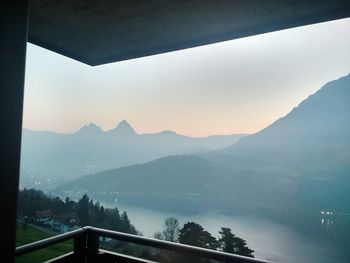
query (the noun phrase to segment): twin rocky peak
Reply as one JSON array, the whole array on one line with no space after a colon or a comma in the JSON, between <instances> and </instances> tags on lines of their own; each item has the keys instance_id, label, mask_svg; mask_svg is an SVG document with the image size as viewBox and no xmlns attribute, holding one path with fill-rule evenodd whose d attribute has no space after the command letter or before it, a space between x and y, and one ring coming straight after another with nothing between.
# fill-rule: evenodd
<instances>
[{"instance_id":1,"label":"twin rocky peak","mask_svg":"<svg viewBox=\"0 0 350 263\"><path fill-rule=\"evenodd\" d=\"M129 136L136 135L138 134L135 131L126 120L122 120L116 127L108 131L104 132L100 127L93 123L88 123L90 124L85 125L81 128L79 130L76 134L93 135L97 135L102 133L109 134L113 134Z\"/></svg>"}]
</instances>

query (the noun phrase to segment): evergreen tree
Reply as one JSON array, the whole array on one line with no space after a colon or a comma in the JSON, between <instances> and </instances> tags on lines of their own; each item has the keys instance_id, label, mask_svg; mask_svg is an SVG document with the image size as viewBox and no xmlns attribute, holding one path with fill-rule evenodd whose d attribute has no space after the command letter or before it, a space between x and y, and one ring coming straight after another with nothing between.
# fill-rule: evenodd
<instances>
[{"instance_id":1,"label":"evergreen tree","mask_svg":"<svg viewBox=\"0 0 350 263\"><path fill-rule=\"evenodd\" d=\"M205 231L201 225L193 222L187 222L179 232L179 241L180 243L205 248L212 249L216 250L218 247L218 243L217 241L209 232Z\"/></svg>"},{"instance_id":2,"label":"evergreen tree","mask_svg":"<svg viewBox=\"0 0 350 263\"><path fill-rule=\"evenodd\" d=\"M216 239L212 237L210 233L204 230L202 226L196 223L192 222L187 222L189 223L184 224L183 228L179 232L179 236L178 240L180 243L199 247L216 250L218 247L218 243ZM211 263L212 261L207 259L194 256L184 255L179 255L175 262L193 263L191 262L204 263Z\"/></svg>"},{"instance_id":3,"label":"evergreen tree","mask_svg":"<svg viewBox=\"0 0 350 263\"><path fill-rule=\"evenodd\" d=\"M71 200L67 197L64 201L57 197L46 196L42 191L31 189L24 189L19 192L18 199L18 218L23 218L28 217L30 221L34 218L35 212L43 210L51 210L54 216L61 215L61 214L70 213L72 217L78 217L80 221L80 226L90 225L117 231L121 231L133 234L137 234L135 227L131 224L126 212L125 211L121 217L118 208L112 209L105 209L99 202L95 202L85 194L78 202ZM70 224L66 220L65 224Z\"/></svg>"},{"instance_id":4,"label":"evergreen tree","mask_svg":"<svg viewBox=\"0 0 350 263\"><path fill-rule=\"evenodd\" d=\"M121 230L119 231L132 234L137 234L135 227L132 225L131 224L127 214L126 211L124 211L121 216Z\"/></svg>"},{"instance_id":5,"label":"evergreen tree","mask_svg":"<svg viewBox=\"0 0 350 263\"><path fill-rule=\"evenodd\" d=\"M89 198L85 193L82 198L78 201L77 214L78 217L80 221L81 225L81 226L85 226L89 224Z\"/></svg>"},{"instance_id":6,"label":"evergreen tree","mask_svg":"<svg viewBox=\"0 0 350 263\"><path fill-rule=\"evenodd\" d=\"M109 224L112 230L121 231L122 231L122 227L123 228L121 216L117 207L113 210L108 211L110 212L109 220ZM127 217L127 221L128 221L130 225L130 222L128 218Z\"/></svg>"},{"instance_id":7,"label":"evergreen tree","mask_svg":"<svg viewBox=\"0 0 350 263\"><path fill-rule=\"evenodd\" d=\"M255 252L247 247L247 242L243 239L236 236L232 233L230 228L222 227L220 232L218 233L221 235L218 241L223 252L231 253L241 255L243 256L254 257L252 253Z\"/></svg>"},{"instance_id":8,"label":"evergreen tree","mask_svg":"<svg viewBox=\"0 0 350 263\"><path fill-rule=\"evenodd\" d=\"M123 232L127 233L129 229L130 223L130 221L126 212L127 211L124 211L121 216L121 232Z\"/></svg>"}]
</instances>

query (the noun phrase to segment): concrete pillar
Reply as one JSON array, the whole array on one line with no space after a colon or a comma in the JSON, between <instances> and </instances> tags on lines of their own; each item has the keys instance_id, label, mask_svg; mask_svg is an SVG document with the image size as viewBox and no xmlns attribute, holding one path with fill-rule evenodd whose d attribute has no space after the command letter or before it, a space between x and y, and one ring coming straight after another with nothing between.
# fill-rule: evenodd
<instances>
[{"instance_id":1,"label":"concrete pillar","mask_svg":"<svg viewBox=\"0 0 350 263\"><path fill-rule=\"evenodd\" d=\"M17 204L17 197L19 182L20 154L22 123L23 97L24 86L25 66L27 35L27 19L28 9L26 0L2 0L0 3L0 262L14 262L14 257L16 226Z\"/></svg>"}]
</instances>

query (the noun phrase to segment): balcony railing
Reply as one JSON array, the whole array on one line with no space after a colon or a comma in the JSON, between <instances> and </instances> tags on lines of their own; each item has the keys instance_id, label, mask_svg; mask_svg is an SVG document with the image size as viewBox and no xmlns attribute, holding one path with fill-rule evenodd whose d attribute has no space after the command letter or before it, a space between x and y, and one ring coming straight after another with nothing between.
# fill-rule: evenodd
<instances>
[{"instance_id":1,"label":"balcony railing","mask_svg":"<svg viewBox=\"0 0 350 263\"><path fill-rule=\"evenodd\" d=\"M202 258L215 260L230 263L269 263L266 261L212 250L154 239L113 231L97 228L87 226L76 230L55 236L22 246L16 248L16 256L19 256L36 251L43 248L69 240L74 240L74 244L73 251L59 257L57 257L46 262L54 263L75 262L83 263L100 262L111 263L109 262L127 263L138 262L147 263L156 262L128 255L118 253L106 250L100 248L100 238L102 237L131 243L149 247L178 253L190 256L196 256Z\"/></svg>"}]
</instances>

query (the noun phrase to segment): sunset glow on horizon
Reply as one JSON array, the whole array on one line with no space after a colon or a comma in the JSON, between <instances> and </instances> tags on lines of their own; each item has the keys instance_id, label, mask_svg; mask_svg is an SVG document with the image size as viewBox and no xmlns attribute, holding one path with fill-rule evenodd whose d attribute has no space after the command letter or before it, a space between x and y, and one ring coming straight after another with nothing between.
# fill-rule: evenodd
<instances>
[{"instance_id":1,"label":"sunset glow on horizon","mask_svg":"<svg viewBox=\"0 0 350 263\"><path fill-rule=\"evenodd\" d=\"M188 136L203 136L224 134L255 133L287 114L302 101L315 92L328 82L350 73L350 18L264 34L200 47L93 67L81 63L28 43L26 74L23 127L34 130L48 130L64 133L73 133L87 123L94 123L106 131L113 128L125 118L138 133L151 133L169 130Z\"/></svg>"}]
</instances>

